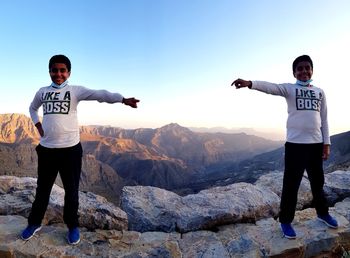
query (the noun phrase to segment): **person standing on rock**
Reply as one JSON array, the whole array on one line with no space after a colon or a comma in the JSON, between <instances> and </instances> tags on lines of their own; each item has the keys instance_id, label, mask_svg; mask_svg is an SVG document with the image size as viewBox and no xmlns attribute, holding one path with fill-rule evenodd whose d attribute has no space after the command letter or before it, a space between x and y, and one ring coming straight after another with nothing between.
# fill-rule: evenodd
<instances>
[{"instance_id":1,"label":"person standing on rock","mask_svg":"<svg viewBox=\"0 0 350 258\"><path fill-rule=\"evenodd\" d=\"M100 102L115 103L122 103L133 108L137 108L138 99L132 98L124 98L120 93L111 93L105 90L94 90L86 88L82 86L73 86L68 83L68 79L71 74L71 62L65 55L54 55L49 61L49 74L52 81L51 85L39 89L35 95L29 109L30 115L41 137L40 144L35 148L38 156L38 173L36 194L28 220L28 225L21 234L22 240L28 240L33 237L35 233L41 229L41 223L47 208L51 190L59 172L65 192L63 217L64 221L68 228L68 233L67 237L68 243L73 245L80 243L80 235L78 227L79 185L82 161L82 147L80 141L79 129L77 115L77 107L79 102L85 100L96 100ZM41 124L38 114L39 107L42 107L43 113L43 118Z\"/></svg>"},{"instance_id":2,"label":"person standing on rock","mask_svg":"<svg viewBox=\"0 0 350 258\"><path fill-rule=\"evenodd\" d=\"M313 65L311 58L307 55L303 55L296 58L292 64L293 74L297 80L295 84L290 83L278 84L261 81L252 81L240 79L236 79L231 85L239 89L245 87L274 95L282 96L286 99L288 107L287 136L285 147L285 165L279 217L283 233L286 238L296 238L296 234L291 224L294 218L297 201L298 190L305 170L307 171L313 196L313 205L316 210L318 219L322 221L331 228L338 228L338 223L334 218L329 215L327 202L323 191L324 181L323 160L329 159L330 151L330 140L327 116L327 110L326 97L323 90L312 85Z\"/></svg>"}]
</instances>

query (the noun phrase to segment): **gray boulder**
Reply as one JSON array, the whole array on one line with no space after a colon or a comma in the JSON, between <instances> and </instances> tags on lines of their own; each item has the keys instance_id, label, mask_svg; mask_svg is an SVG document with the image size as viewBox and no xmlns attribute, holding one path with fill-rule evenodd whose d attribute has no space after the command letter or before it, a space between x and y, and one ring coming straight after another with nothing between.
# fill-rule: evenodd
<instances>
[{"instance_id":1,"label":"gray boulder","mask_svg":"<svg viewBox=\"0 0 350 258\"><path fill-rule=\"evenodd\" d=\"M128 222L126 213L116 206L106 200L107 199L89 192L85 193L81 192L79 194L79 200L80 204L78 212L80 217L79 222L81 226L92 230L97 228L104 229L112 229L123 230L127 229ZM23 178L8 176L0 176L0 205L0 215L20 215L26 217L29 215L33 201L34 201L36 185L36 179L27 177ZM54 184L50 197L48 208L42 223L46 224L63 223L64 190L60 187Z\"/></svg>"},{"instance_id":2,"label":"gray boulder","mask_svg":"<svg viewBox=\"0 0 350 258\"><path fill-rule=\"evenodd\" d=\"M335 171L331 173L325 174L325 181L324 190L327 200L331 206L347 197L350 197L350 175L349 171ZM283 180L283 172L278 171L274 171L264 175L259 178L255 183L255 185L265 188L269 189L275 193L280 197L281 196ZM309 180L306 171L300 185L298 195L297 210L301 210L310 207L313 199Z\"/></svg>"},{"instance_id":3,"label":"gray boulder","mask_svg":"<svg viewBox=\"0 0 350 258\"><path fill-rule=\"evenodd\" d=\"M342 171L338 170L331 173L326 174L325 177L325 186L326 186L330 201L334 203L347 197L350 197L350 171Z\"/></svg>"},{"instance_id":4,"label":"gray boulder","mask_svg":"<svg viewBox=\"0 0 350 258\"><path fill-rule=\"evenodd\" d=\"M275 171L261 176L254 184L265 189L269 189L280 197L281 197L283 181L283 172L277 171ZM298 195L297 210L300 210L311 205L312 200L312 196L310 184L308 178L304 176L302 180L299 188Z\"/></svg>"},{"instance_id":5,"label":"gray boulder","mask_svg":"<svg viewBox=\"0 0 350 258\"><path fill-rule=\"evenodd\" d=\"M226 186L213 188L201 191L197 194L189 195L182 197L172 192L154 187L146 186L124 187L122 193L122 208L128 215L129 225L129 229L142 232L149 231L159 231L170 232L174 231L183 232L193 231L201 229L212 229L220 225L242 222L253 222L258 219L276 216L278 212L279 202L279 197L271 191L248 183L239 183Z\"/></svg>"}]
</instances>

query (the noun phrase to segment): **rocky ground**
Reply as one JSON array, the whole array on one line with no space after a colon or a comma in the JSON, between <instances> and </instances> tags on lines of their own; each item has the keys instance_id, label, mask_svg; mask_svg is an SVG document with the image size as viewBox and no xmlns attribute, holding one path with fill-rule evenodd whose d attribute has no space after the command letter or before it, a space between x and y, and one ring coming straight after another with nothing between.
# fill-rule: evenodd
<instances>
[{"instance_id":1,"label":"rocky ground","mask_svg":"<svg viewBox=\"0 0 350 258\"><path fill-rule=\"evenodd\" d=\"M276 216L278 211L280 188L278 184L280 174L274 173L265 176L254 185L243 183L209 189L196 194L182 197L162 189L151 187L126 187L123 192L121 209L109 203L103 198L90 193L80 193L81 206L79 210L81 225L81 243L76 246L69 246L66 241L67 230L62 221L63 190L55 186L51 198L49 208L43 223L43 228L37 235L28 241L19 240L19 235L27 223L26 218L34 195L35 179L4 176L0 178L0 257L157 257L243 257L341 257L344 251L350 250L350 207L349 188L350 173L346 171L336 171L326 176L326 194L334 205L330 210L331 214L336 217L339 223L339 229L330 229L316 218L314 208L304 208L310 205L311 200L306 177L303 181L299 194L298 210L293 224L298 236L295 240L283 239Z\"/></svg>"}]
</instances>

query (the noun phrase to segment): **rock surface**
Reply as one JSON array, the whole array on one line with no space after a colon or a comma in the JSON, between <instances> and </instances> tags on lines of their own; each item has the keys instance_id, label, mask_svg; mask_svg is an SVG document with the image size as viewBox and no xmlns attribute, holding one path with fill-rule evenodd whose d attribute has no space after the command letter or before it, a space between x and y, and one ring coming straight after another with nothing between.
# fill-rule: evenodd
<instances>
[{"instance_id":1,"label":"rock surface","mask_svg":"<svg viewBox=\"0 0 350 258\"><path fill-rule=\"evenodd\" d=\"M127 257L205 257L209 258L234 257L341 257L345 250L350 250L350 200L348 193L350 185L346 183L350 175L349 171L336 171L326 176L327 192L335 198L345 198L330 209L330 213L338 219L339 229L330 229L316 218L314 209L309 208L297 212L293 224L298 236L294 241L282 237L278 221L272 217L277 213L280 191L273 183L271 187L242 183L209 189L196 194L182 197L171 192L152 187L124 187L128 207L135 207L127 213L129 220L129 230L126 229L128 220L124 212L112 204L105 202L105 198L89 193L80 193L81 242L78 246L69 246L66 242L67 230L61 219L63 190L55 185L51 196L49 208L43 228L37 235L28 241L19 240L19 235L27 223L26 219L34 194L35 179L6 176L0 177L0 219L0 257ZM139 233L134 229L136 225L131 216L139 217L138 223L143 225ZM117 215L122 218L122 226L115 222ZM153 231L144 231L149 224L153 227ZM186 216L180 219L179 214ZM144 202L144 206L137 206ZM308 201L304 201L306 206Z\"/></svg>"},{"instance_id":2,"label":"rock surface","mask_svg":"<svg viewBox=\"0 0 350 258\"><path fill-rule=\"evenodd\" d=\"M129 229L141 232L152 231L156 231L173 232L171 231L186 232L204 229L210 229L220 225L235 223L239 222L256 221L257 219L276 216L278 214L279 198L274 192L246 183L239 183L221 187L217 187L202 191L197 194L193 194L182 197L172 192L154 187L139 186L123 188L121 208L128 214L129 224Z\"/></svg>"},{"instance_id":3,"label":"rock surface","mask_svg":"<svg viewBox=\"0 0 350 258\"><path fill-rule=\"evenodd\" d=\"M100 230L91 231L81 228L81 242L76 246L69 246L66 242L67 229L61 224L46 226L33 238L26 242L18 238L20 233L26 225L27 221L23 216L14 215L0 216L0 257L111 257L162 257L187 258L205 257L209 258L234 257L246 258L271 257L279 258L292 257L314 257L323 253L322 257L340 257L344 250L350 250L350 231L349 222L336 208L330 212L338 219L340 226L337 230L330 229L321 222L315 219L315 213L312 208L297 212L294 225L299 238L291 240L282 237L278 222L271 218L259 220L255 223L240 223L222 226L218 227L217 232L201 230L182 234L176 232L168 233L155 231L142 233L134 231ZM350 206L350 198L338 205L349 212Z\"/></svg>"},{"instance_id":4,"label":"rock surface","mask_svg":"<svg viewBox=\"0 0 350 258\"><path fill-rule=\"evenodd\" d=\"M79 219L80 225L91 230L98 229L108 229L127 230L127 217L126 213L116 206L106 200L105 198L89 192L85 193L80 191L79 196L80 204L78 213L80 217ZM19 215L28 217L35 194L36 184L36 178L21 178L10 176L0 176L0 215ZM64 190L60 187L54 184L50 197L49 205L42 224L48 224L63 223L63 216Z\"/></svg>"}]
</instances>

